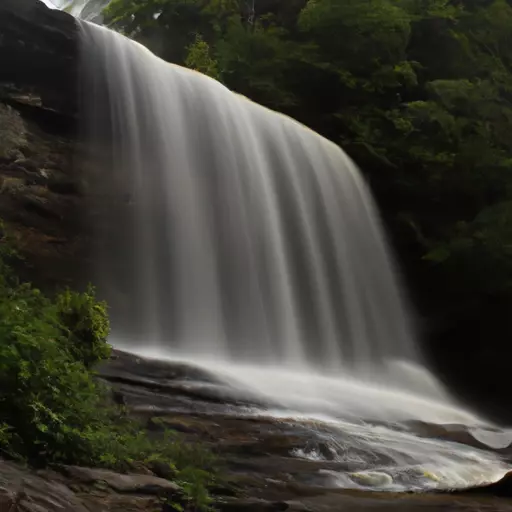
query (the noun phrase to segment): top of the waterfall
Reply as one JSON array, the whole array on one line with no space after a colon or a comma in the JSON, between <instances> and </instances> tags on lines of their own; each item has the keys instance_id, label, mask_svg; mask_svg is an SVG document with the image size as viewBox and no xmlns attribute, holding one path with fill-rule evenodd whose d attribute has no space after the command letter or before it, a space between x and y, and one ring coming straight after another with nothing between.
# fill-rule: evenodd
<instances>
[{"instance_id":1,"label":"top of the waterfall","mask_svg":"<svg viewBox=\"0 0 512 512\"><path fill-rule=\"evenodd\" d=\"M40 0L50 8L62 10L67 12L78 18L90 21L101 21L101 13L111 0Z\"/></svg>"},{"instance_id":2,"label":"top of the waterfall","mask_svg":"<svg viewBox=\"0 0 512 512\"><path fill-rule=\"evenodd\" d=\"M57 7L49 0L39 0L41 1L48 7L52 9L57 9Z\"/></svg>"}]
</instances>

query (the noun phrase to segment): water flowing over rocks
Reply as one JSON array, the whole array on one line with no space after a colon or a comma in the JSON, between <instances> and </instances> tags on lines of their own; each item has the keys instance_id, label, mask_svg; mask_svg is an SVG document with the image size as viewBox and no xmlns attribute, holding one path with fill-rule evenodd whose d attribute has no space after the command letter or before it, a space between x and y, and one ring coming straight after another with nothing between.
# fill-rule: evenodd
<instances>
[{"instance_id":1,"label":"water flowing over rocks","mask_svg":"<svg viewBox=\"0 0 512 512\"><path fill-rule=\"evenodd\" d=\"M216 402L207 388L195 394L187 393L185 382L215 381L215 377L207 372L179 363L165 363L116 351L110 363L101 368L101 377L110 383L117 398L127 404L134 414L146 419L147 427L156 436L163 427L170 427L180 432L188 442L200 442L214 449L223 462L223 476L214 492L217 511L259 512L272 511L335 512L398 511L410 512L434 510L465 512L512 512L512 489L509 476L485 488L453 493L409 494L342 489L333 485L328 475L347 468L345 464L331 460L328 446L323 447L311 436L311 422L289 418L277 419L270 416L250 414L249 408L242 403ZM0 459L0 510L31 512L114 512L157 511L168 512L162 504L162 497L180 497L179 485L162 477L157 468L135 468L131 473L123 475L101 469L60 466L45 470L35 471ZM317 460L296 457L297 450L318 452Z\"/></svg>"}]
</instances>

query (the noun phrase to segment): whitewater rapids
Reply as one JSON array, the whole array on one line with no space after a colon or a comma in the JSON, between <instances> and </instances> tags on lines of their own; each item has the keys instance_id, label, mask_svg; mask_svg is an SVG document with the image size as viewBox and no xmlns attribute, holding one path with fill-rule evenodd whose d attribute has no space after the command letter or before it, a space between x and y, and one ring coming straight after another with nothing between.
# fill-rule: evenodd
<instances>
[{"instance_id":1,"label":"whitewater rapids","mask_svg":"<svg viewBox=\"0 0 512 512\"><path fill-rule=\"evenodd\" d=\"M376 378L373 383L363 382L352 376L337 377L273 368L199 359L195 356L174 358L163 352L149 348L134 350L115 339L116 348L129 351L145 358L183 364L202 369L215 377L210 381L187 379L180 384L197 393L224 397L227 415L258 417L305 427L310 431L310 441L302 448L293 451L292 456L314 461L330 460L347 466L343 471L322 471L323 485L340 488L398 492L449 491L485 486L498 481L511 470L512 465L498 452L512 444L512 431L499 428L460 406L444 401L436 401L405 390L394 389ZM439 438L435 426L445 425L450 432L466 432L475 445ZM421 368L404 367L397 363L405 372L413 372L416 378L421 374L423 383L435 384L436 380ZM234 407L230 405L245 400L259 404ZM419 431L415 422L423 422L427 431ZM429 426L434 428L429 438Z\"/></svg>"}]
</instances>

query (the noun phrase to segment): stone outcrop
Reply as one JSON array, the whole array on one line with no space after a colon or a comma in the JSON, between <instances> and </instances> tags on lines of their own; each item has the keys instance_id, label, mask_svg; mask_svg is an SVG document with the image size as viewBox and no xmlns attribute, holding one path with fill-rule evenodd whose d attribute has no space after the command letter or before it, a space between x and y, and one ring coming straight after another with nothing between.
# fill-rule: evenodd
<instances>
[{"instance_id":1,"label":"stone outcrop","mask_svg":"<svg viewBox=\"0 0 512 512\"><path fill-rule=\"evenodd\" d=\"M62 12L49 9L38 0L1 0L0 5L0 126L0 217L26 262L20 271L25 278L45 288L74 284L81 285L81 274L87 281L87 248L89 244L85 220L86 172L87 160L77 139L78 29L74 18Z\"/></svg>"},{"instance_id":2,"label":"stone outcrop","mask_svg":"<svg viewBox=\"0 0 512 512\"><path fill-rule=\"evenodd\" d=\"M211 385L194 394L188 393L184 383L200 382L215 384L214 376L208 372L182 364L150 360L117 351L111 361L101 368L101 376L112 386L117 398L145 422L152 435L157 436L166 427L180 432L184 442L201 443L214 449L222 463L221 478L213 490L215 509L221 512L425 512L433 511L454 512L512 512L511 475L488 487L455 493L406 494L341 489L329 484L328 473L342 469L345 463L329 458L326 450L324 460L306 460L293 456L294 449L312 442L311 431L304 422L269 417L233 414L234 408L244 409L243 404L227 401L223 403L212 402ZM134 467L129 474L121 474L103 469L63 466L37 471L0 459L0 512L171 512L168 502L182 502L180 486L156 467ZM447 435L442 432L432 432L435 437Z\"/></svg>"},{"instance_id":3,"label":"stone outcrop","mask_svg":"<svg viewBox=\"0 0 512 512\"><path fill-rule=\"evenodd\" d=\"M106 470L73 466L68 466L63 468L63 472L74 482L89 485L94 485L100 482L105 484L109 488L118 493L131 493L147 495L166 493L175 494L180 492L179 486L171 481L148 474L121 474Z\"/></svg>"},{"instance_id":4,"label":"stone outcrop","mask_svg":"<svg viewBox=\"0 0 512 512\"><path fill-rule=\"evenodd\" d=\"M78 80L77 76L78 50L77 25L72 17L62 12L49 9L40 0L1 0L0 5L0 79L0 87L13 86L18 89L31 90L40 96L43 105L49 108L69 112L76 111L76 91Z\"/></svg>"},{"instance_id":5,"label":"stone outcrop","mask_svg":"<svg viewBox=\"0 0 512 512\"><path fill-rule=\"evenodd\" d=\"M174 483L151 475L135 474L121 474L89 468L61 467L54 471L50 470L32 471L20 465L0 460L0 512L125 512L146 511L156 512L162 510L162 503L181 493L180 487Z\"/></svg>"}]
</instances>

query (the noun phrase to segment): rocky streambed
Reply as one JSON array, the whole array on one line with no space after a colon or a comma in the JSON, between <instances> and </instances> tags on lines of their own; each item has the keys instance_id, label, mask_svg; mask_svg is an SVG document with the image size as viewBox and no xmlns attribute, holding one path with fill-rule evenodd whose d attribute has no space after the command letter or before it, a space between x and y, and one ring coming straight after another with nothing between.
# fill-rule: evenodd
<instances>
[{"instance_id":1,"label":"rocky streambed","mask_svg":"<svg viewBox=\"0 0 512 512\"><path fill-rule=\"evenodd\" d=\"M435 425L417 421L407 425L339 424L285 410L278 411L266 399L226 383L218 373L179 362L167 362L116 351L111 361L101 368L101 377L111 384L115 400L126 405L132 413L142 418L147 429L156 436L164 427L179 431L185 442L204 444L216 453L221 463L223 478L214 492L217 510L278 511L283 510L310 511L423 510L512 511L512 483L507 475L511 451L506 447L494 449L482 441L483 437L460 425ZM178 486L144 468L136 469L133 474L124 475L92 468L60 467L49 470L32 471L7 461L0 461L0 510L49 512L162 510L161 497L180 492ZM432 454L444 446L449 471L442 467L427 469L429 458L422 466L420 455L406 446L413 441L424 442ZM457 472L466 480L466 488L450 489L442 481ZM402 445L395 445L390 432L395 432ZM478 485L467 488L471 474ZM462 467L471 456L475 463ZM396 492L407 488L422 492ZM488 472L491 462L496 472ZM380 446L374 443L380 434ZM401 475L399 461L403 466Z\"/></svg>"}]
</instances>

